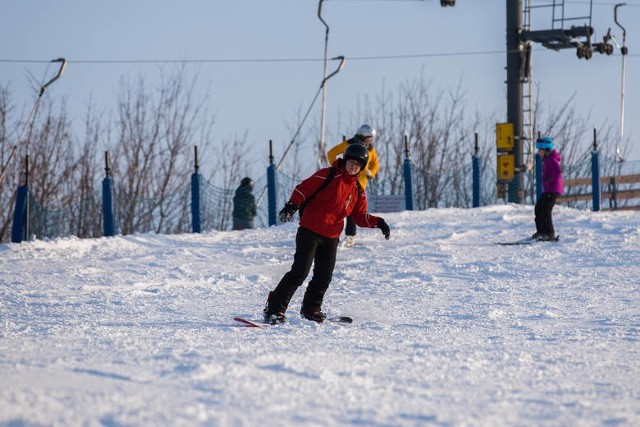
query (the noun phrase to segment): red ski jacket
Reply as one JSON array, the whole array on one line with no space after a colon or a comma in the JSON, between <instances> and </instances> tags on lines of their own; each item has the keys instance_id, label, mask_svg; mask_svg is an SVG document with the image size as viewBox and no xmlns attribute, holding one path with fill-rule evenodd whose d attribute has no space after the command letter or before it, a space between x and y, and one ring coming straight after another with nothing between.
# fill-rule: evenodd
<instances>
[{"instance_id":1,"label":"red ski jacket","mask_svg":"<svg viewBox=\"0 0 640 427\"><path fill-rule=\"evenodd\" d=\"M335 176L328 185L313 196L327 178L332 168L326 168L319 170L296 186L289 200L297 206L302 205L309 197L314 196L304 208L303 214L300 220L299 225L315 233L328 238L339 238L343 229L345 218L351 215L357 226L365 228L377 228L379 217L367 214L367 201L365 192L358 189L357 185L358 175L352 176L346 172L342 160L338 159L332 165L337 169Z\"/></svg>"}]
</instances>

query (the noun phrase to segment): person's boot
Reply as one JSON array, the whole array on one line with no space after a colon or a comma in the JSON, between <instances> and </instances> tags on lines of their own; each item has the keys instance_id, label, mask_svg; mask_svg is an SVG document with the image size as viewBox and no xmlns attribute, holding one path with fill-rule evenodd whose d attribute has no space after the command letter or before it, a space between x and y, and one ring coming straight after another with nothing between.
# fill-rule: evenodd
<instances>
[{"instance_id":1,"label":"person's boot","mask_svg":"<svg viewBox=\"0 0 640 427\"><path fill-rule=\"evenodd\" d=\"M286 321L286 315L282 312L271 311L269 308L269 300L272 293L270 292L269 294L263 310L263 319L264 323L270 324L274 324L283 323Z\"/></svg>"},{"instance_id":2,"label":"person's boot","mask_svg":"<svg viewBox=\"0 0 640 427\"><path fill-rule=\"evenodd\" d=\"M280 313L280 312L277 313L269 312L265 310L264 313L264 323L273 325L283 323L286 321L286 317L284 313Z\"/></svg>"},{"instance_id":3,"label":"person's boot","mask_svg":"<svg viewBox=\"0 0 640 427\"><path fill-rule=\"evenodd\" d=\"M318 323L322 323L326 319L326 315L319 309L318 310L312 311L301 311L300 313L302 317L302 318L313 321Z\"/></svg>"},{"instance_id":4,"label":"person's boot","mask_svg":"<svg viewBox=\"0 0 640 427\"><path fill-rule=\"evenodd\" d=\"M347 247L352 247L355 243L355 236L353 236L347 235L346 237L344 246Z\"/></svg>"},{"instance_id":5,"label":"person's boot","mask_svg":"<svg viewBox=\"0 0 640 427\"><path fill-rule=\"evenodd\" d=\"M549 234L544 234L540 235L537 239L539 241L557 241L558 239L558 237L553 233Z\"/></svg>"}]
</instances>

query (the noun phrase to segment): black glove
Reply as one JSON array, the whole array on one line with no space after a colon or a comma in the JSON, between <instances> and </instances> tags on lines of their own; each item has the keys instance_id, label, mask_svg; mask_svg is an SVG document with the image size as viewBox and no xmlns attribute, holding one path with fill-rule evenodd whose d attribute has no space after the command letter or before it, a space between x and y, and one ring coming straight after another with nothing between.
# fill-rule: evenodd
<instances>
[{"instance_id":1,"label":"black glove","mask_svg":"<svg viewBox=\"0 0 640 427\"><path fill-rule=\"evenodd\" d=\"M290 201L288 201L283 208L279 213L279 219L282 223L287 222L291 221L293 214L297 211L299 207L295 204Z\"/></svg>"},{"instance_id":2,"label":"black glove","mask_svg":"<svg viewBox=\"0 0 640 427\"><path fill-rule=\"evenodd\" d=\"M382 233L388 241L390 238L390 229L388 225L383 218L378 218L377 228L381 229Z\"/></svg>"}]
</instances>

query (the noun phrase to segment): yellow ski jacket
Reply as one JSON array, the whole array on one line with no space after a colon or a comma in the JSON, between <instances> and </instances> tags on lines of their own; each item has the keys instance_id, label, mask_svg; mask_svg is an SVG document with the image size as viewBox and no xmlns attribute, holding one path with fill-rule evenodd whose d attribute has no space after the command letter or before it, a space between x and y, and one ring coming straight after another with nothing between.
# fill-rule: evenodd
<instances>
[{"instance_id":1,"label":"yellow ski jacket","mask_svg":"<svg viewBox=\"0 0 640 427\"><path fill-rule=\"evenodd\" d=\"M363 189L366 189L368 180L375 177L379 168L379 163L376 151L371 144L368 148L369 152L369 159L365 168L360 171L358 179ZM340 156L342 156L349 144L349 140L345 140L330 149L327 154L330 165Z\"/></svg>"}]
</instances>

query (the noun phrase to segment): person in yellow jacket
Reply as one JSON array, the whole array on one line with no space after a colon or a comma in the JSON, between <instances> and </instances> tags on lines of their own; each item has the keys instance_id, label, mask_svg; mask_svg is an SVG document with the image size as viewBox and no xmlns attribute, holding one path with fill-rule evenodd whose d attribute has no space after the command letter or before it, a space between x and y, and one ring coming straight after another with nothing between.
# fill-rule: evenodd
<instances>
[{"instance_id":1,"label":"person in yellow jacket","mask_svg":"<svg viewBox=\"0 0 640 427\"><path fill-rule=\"evenodd\" d=\"M329 164L333 164L336 159L344 153L348 146L354 143L360 143L367 147L369 154L369 159L367 164L360 175L358 180L363 190L365 190L369 180L374 178L378 172L379 166L378 156L373 145L373 140L376 135L376 130L368 124L362 124L352 138L343 141L330 149L327 154ZM346 223L345 232L346 237L345 242L346 247L354 246L357 227L353 219L349 216Z\"/></svg>"}]
</instances>

